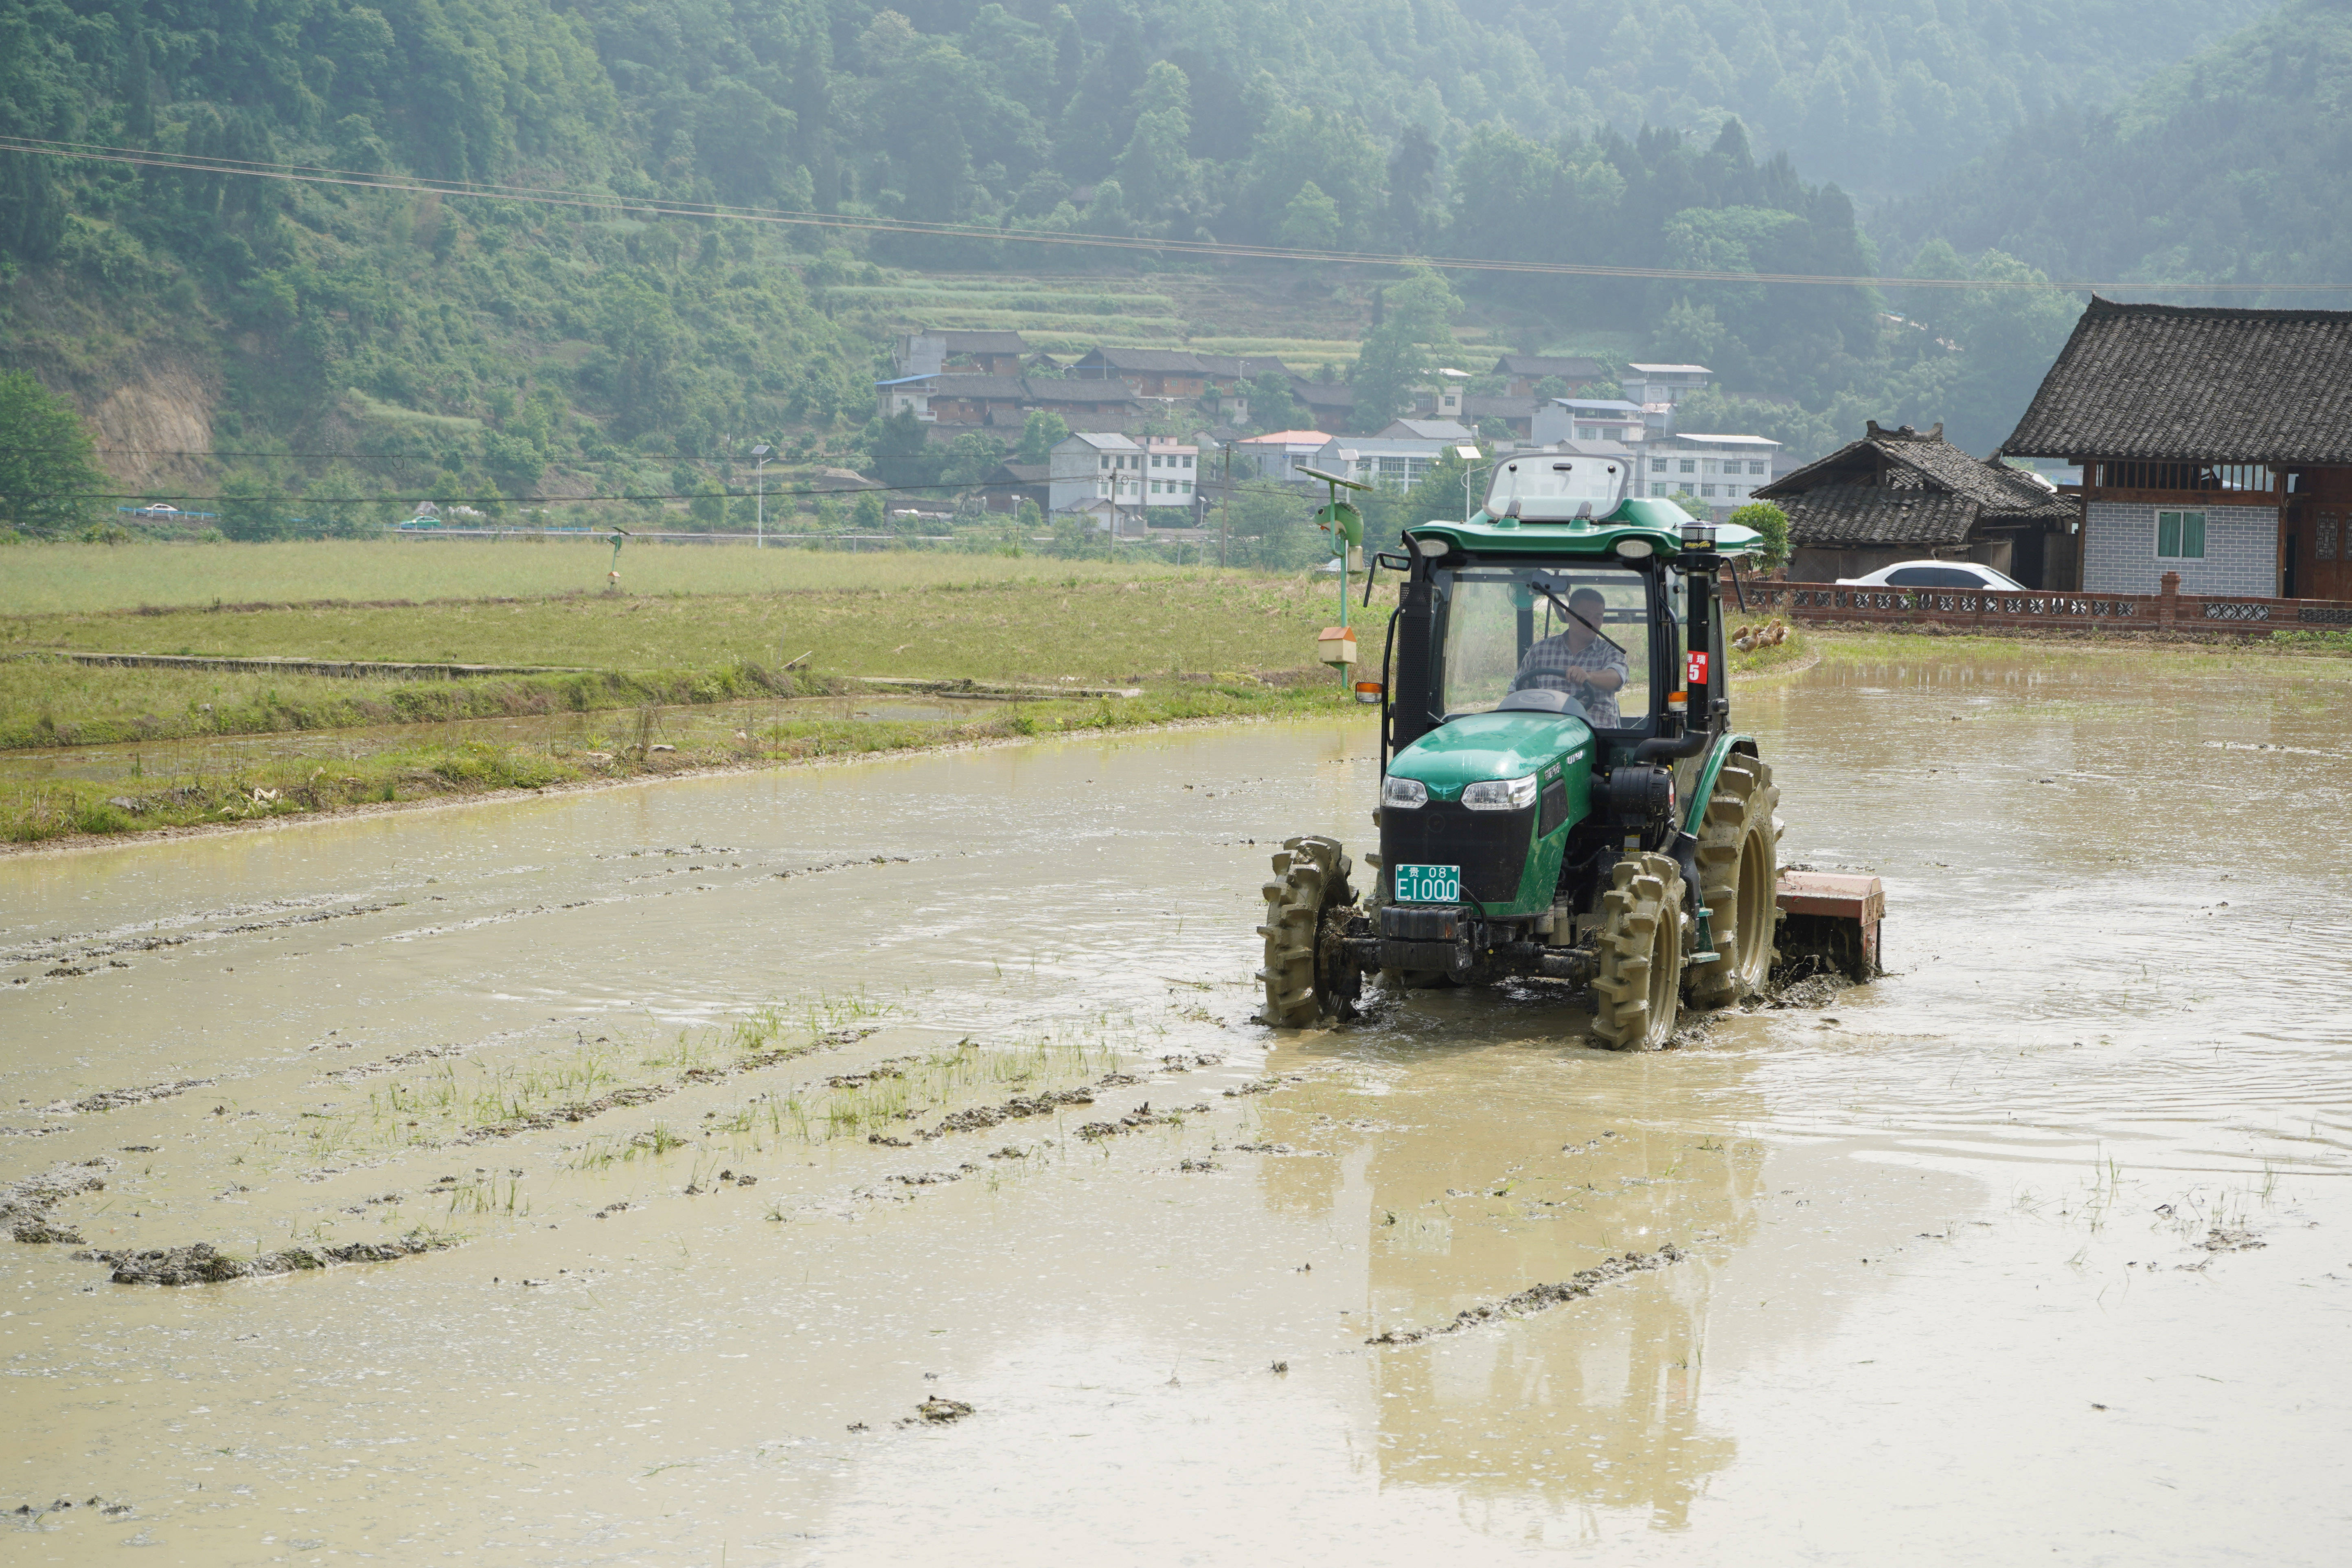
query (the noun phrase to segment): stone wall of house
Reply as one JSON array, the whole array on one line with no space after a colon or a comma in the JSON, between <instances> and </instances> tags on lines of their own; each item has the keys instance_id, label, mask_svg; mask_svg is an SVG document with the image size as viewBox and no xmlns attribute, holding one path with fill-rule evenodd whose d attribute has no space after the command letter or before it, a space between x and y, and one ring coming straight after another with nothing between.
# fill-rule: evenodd
<instances>
[{"instance_id":1,"label":"stone wall of house","mask_svg":"<svg viewBox=\"0 0 2352 1568\"><path fill-rule=\"evenodd\" d=\"M2202 559L2157 556L2157 511L2200 508L2095 501L2087 504L2084 530L2083 592L2157 594L2165 572L2178 571L2183 595L2270 596L2277 592L2278 517L2275 509L2231 505L2206 506L2206 553Z\"/></svg>"}]
</instances>

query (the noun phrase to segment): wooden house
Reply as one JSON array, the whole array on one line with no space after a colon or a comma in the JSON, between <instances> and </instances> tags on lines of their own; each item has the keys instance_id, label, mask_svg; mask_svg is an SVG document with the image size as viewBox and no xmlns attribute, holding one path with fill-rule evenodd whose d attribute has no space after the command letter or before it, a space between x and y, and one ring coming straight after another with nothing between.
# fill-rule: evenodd
<instances>
[{"instance_id":1,"label":"wooden house","mask_svg":"<svg viewBox=\"0 0 2352 1568\"><path fill-rule=\"evenodd\" d=\"M2073 589L2074 504L2036 476L1992 459L1978 459L1944 438L1940 423L1924 434L1906 426L1888 431L1871 420L1862 439L1748 492L1755 500L1774 501L1789 518L1791 557L1787 574L1792 581L1824 582L1857 577L1904 560L1933 558L1973 561L2006 574L2031 588Z\"/></svg>"},{"instance_id":2,"label":"wooden house","mask_svg":"<svg viewBox=\"0 0 2352 1568\"><path fill-rule=\"evenodd\" d=\"M996 375L1019 375L1027 348L1018 331L921 329L896 336L891 351L898 377L908 377L955 371Z\"/></svg>"},{"instance_id":3,"label":"wooden house","mask_svg":"<svg viewBox=\"0 0 2352 1568\"><path fill-rule=\"evenodd\" d=\"M2166 574L2178 573L2182 594L2352 599L2352 311L2256 310L2116 303L2095 296L2003 449L2014 455L2079 462L2084 590L2156 594Z\"/></svg>"},{"instance_id":4,"label":"wooden house","mask_svg":"<svg viewBox=\"0 0 2352 1568\"><path fill-rule=\"evenodd\" d=\"M1536 397L1538 388L1547 380L1556 379L1565 384L1570 395L1580 392L1604 380L1603 367L1595 360L1583 356L1551 356L1507 353L1499 358L1490 374L1508 377L1508 394L1515 398Z\"/></svg>"},{"instance_id":5,"label":"wooden house","mask_svg":"<svg viewBox=\"0 0 2352 1568\"><path fill-rule=\"evenodd\" d=\"M1072 379L1125 381L1140 397L1198 398L1210 384L1210 371L1199 356L1188 351L1097 347L1074 363L1068 371Z\"/></svg>"}]
</instances>

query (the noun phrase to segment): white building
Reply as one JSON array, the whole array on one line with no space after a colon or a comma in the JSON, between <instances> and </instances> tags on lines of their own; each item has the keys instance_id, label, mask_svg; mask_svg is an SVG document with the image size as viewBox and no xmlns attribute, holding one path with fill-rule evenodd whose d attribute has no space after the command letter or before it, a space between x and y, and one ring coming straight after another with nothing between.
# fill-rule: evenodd
<instances>
[{"instance_id":1,"label":"white building","mask_svg":"<svg viewBox=\"0 0 2352 1568\"><path fill-rule=\"evenodd\" d=\"M1620 382L1624 397L1639 405L1664 404L1670 405L1710 384L1714 374L1708 367L1693 364L1629 363Z\"/></svg>"},{"instance_id":2,"label":"white building","mask_svg":"<svg viewBox=\"0 0 2352 1568\"><path fill-rule=\"evenodd\" d=\"M1144 502L1147 507L1181 507L1191 508L1199 479L1197 446L1182 443L1167 437L1145 437L1143 443L1146 457Z\"/></svg>"},{"instance_id":3,"label":"white building","mask_svg":"<svg viewBox=\"0 0 2352 1568\"><path fill-rule=\"evenodd\" d=\"M1328 433L1315 428L1276 432L1243 438L1234 444L1239 453L1254 461L1258 476L1270 480L1287 481L1304 477L1296 472L1300 465L1315 465L1318 455L1332 439Z\"/></svg>"},{"instance_id":4,"label":"white building","mask_svg":"<svg viewBox=\"0 0 2352 1568\"><path fill-rule=\"evenodd\" d=\"M1669 497L1686 490L1700 501L1721 510L1745 505L1755 489L1770 482L1773 457L1782 444L1760 437L1689 433L1654 437L1639 447L1639 472L1635 495Z\"/></svg>"},{"instance_id":5,"label":"white building","mask_svg":"<svg viewBox=\"0 0 2352 1568\"><path fill-rule=\"evenodd\" d=\"M1383 434L1380 436L1347 436L1329 438L1312 461L1311 466L1366 483L1409 487L1418 481L1457 441Z\"/></svg>"},{"instance_id":6,"label":"white building","mask_svg":"<svg viewBox=\"0 0 2352 1568\"><path fill-rule=\"evenodd\" d=\"M1611 440L1630 445L1643 441L1646 432L1642 404L1631 401L1561 397L1546 400L1538 409L1531 423L1530 438L1539 446L1570 439L1585 441Z\"/></svg>"}]
</instances>

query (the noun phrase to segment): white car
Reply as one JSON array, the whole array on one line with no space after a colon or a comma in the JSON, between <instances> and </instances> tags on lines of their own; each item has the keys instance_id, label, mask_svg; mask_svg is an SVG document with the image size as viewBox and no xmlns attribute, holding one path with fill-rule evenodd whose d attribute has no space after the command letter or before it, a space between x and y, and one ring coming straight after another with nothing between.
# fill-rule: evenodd
<instances>
[{"instance_id":1,"label":"white car","mask_svg":"<svg viewBox=\"0 0 2352 1568\"><path fill-rule=\"evenodd\" d=\"M1838 585L1919 589L1958 589L1983 592L2030 592L2023 585L1992 568L1967 561L1916 560L1895 563L1857 578L1837 580Z\"/></svg>"},{"instance_id":2,"label":"white car","mask_svg":"<svg viewBox=\"0 0 2352 1568\"><path fill-rule=\"evenodd\" d=\"M166 503L157 502L137 510L137 515L158 517L178 516L178 509Z\"/></svg>"}]
</instances>

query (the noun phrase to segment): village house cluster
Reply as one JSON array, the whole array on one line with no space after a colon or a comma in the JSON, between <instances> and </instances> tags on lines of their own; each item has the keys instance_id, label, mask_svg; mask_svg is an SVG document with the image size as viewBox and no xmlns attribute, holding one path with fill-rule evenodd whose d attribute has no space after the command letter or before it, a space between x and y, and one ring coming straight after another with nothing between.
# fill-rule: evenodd
<instances>
[{"instance_id":1,"label":"village house cluster","mask_svg":"<svg viewBox=\"0 0 2352 1568\"><path fill-rule=\"evenodd\" d=\"M1452 452L1479 464L1498 452L1533 448L1621 458L1635 474L1635 494L1685 497L1727 515L1770 480L1781 444L1759 436L1687 433L1675 427L1675 405L1713 380L1707 366L1634 363L1615 382L1590 357L1503 353L1485 374L1504 384L1496 394L1469 393L1470 372L1442 370L1410 415L1369 434L1342 434L1355 420L1355 395L1349 385L1299 374L1277 358L1101 346L1070 361L1031 351L1016 331L917 330L893 340L894 374L877 383L877 406L884 416L909 414L942 443L974 430L1015 441L1034 412L1055 413L1074 431L1042 464L1006 462L989 481L987 504L1003 511L1032 500L1048 515L1075 516L1118 536L1174 535L1195 526L1229 476L1314 486L1308 468L1376 485L1412 486ZM1254 431L1251 404L1273 376L1311 421L1300 427ZM1139 433L1172 422L1193 432L1185 438Z\"/></svg>"},{"instance_id":2,"label":"village house cluster","mask_svg":"<svg viewBox=\"0 0 2352 1568\"><path fill-rule=\"evenodd\" d=\"M1375 484L1412 487L1451 452L1474 464L1528 448L1622 458L1637 496L1673 497L1720 518L1753 500L1776 503L1790 519L1790 582L1835 583L1918 559L1977 563L2031 590L2073 594L2228 595L2293 600L2352 600L2352 311L2244 310L2119 303L2094 297L2013 432L1997 451L1979 458L1930 429L1867 424L1858 438L1814 463L1791 465L1769 437L1680 429L1675 407L1714 379L1702 364L1633 363L1613 384L1590 358L1504 353L1486 374L1505 383L1498 395L1470 395L1465 371L1442 371L1415 412L1371 434L1343 434L1355 410L1350 388L1298 375L1276 359L1100 347L1066 364L1028 351L1016 332L919 331L897 340L898 374L878 386L886 414L907 408L944 439L980 427L1014 437L1033 410L1060 413L1075 431L1043 465L1005 464L990 489L991 504L1009 510L1024 499L1123 536L1179 530L1194 521L1229 471L1313 488L1309 468ZM1300 427L1249 433L1249 400L1273 374L1313 419ZM1173 416L1201 419L1190 438L1129 433Z\"/></svg>"}]
</instances>

